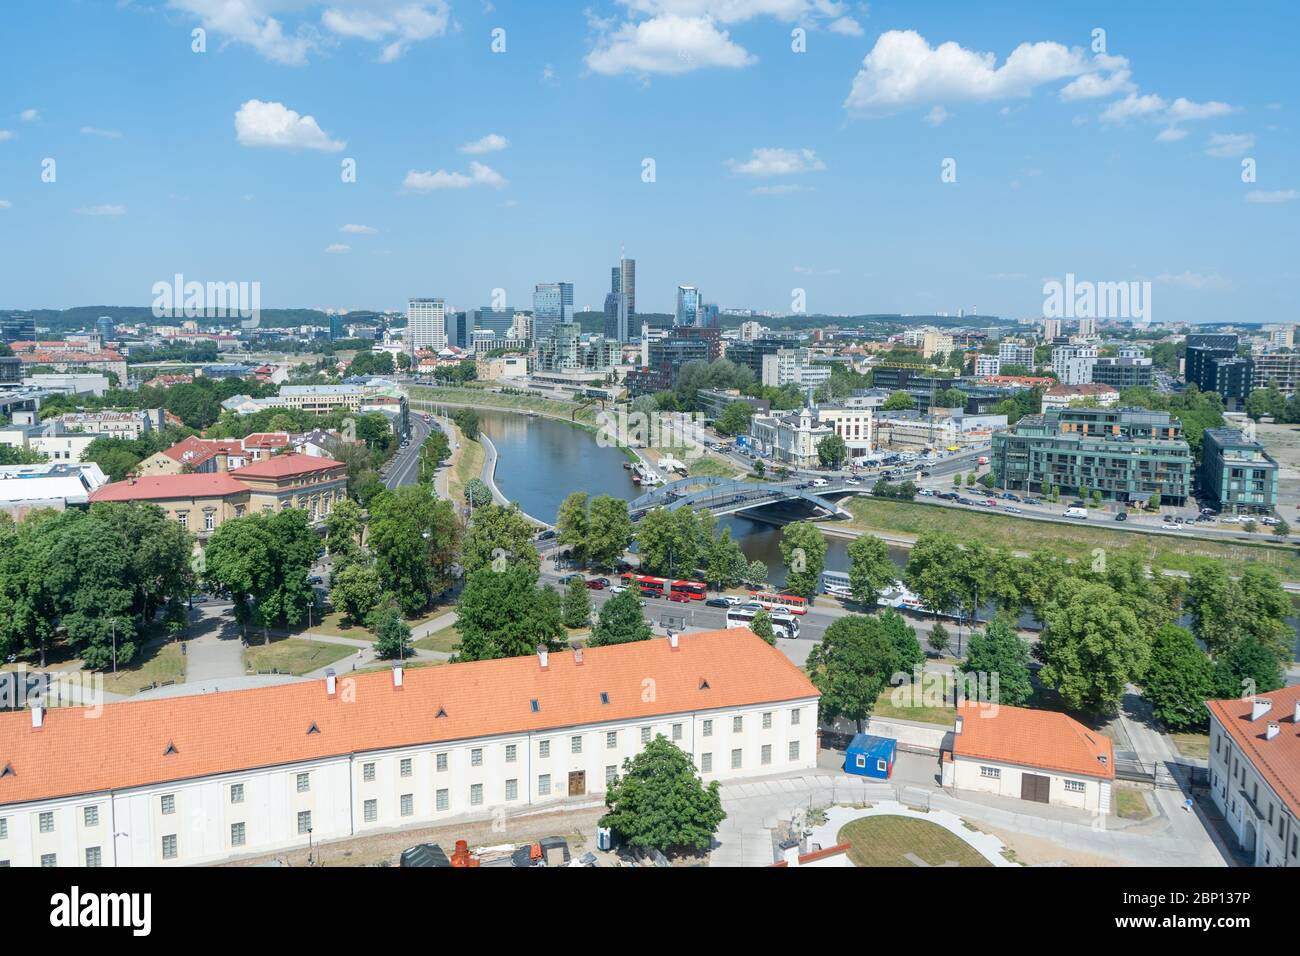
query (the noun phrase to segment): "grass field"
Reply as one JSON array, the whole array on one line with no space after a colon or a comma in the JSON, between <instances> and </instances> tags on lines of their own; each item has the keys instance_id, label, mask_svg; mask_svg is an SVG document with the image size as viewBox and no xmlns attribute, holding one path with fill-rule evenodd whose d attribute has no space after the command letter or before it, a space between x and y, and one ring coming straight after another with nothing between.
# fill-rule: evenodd
<instances>
[{"instance_id":1,"label":"grass field","mask_svg":"<svg viewBox=\"0 0 1300 956\"><path fill-rule=\"evenodd\" d=\"M459 507L464 501L464 489L471 479L481 477L486 455L485 448L477 441L468 441L458 427L453 424L457 445L449 466L448 475L448 491L450 499Z\"/></svg>"},{"instance_id":2,"label":"grass field","mask_svg":"<svg viewBox=\"0 0 1300 956\"><path fill-rule=\"evenodd\" d=\"M531 410L561 418L572 420L577 404L523 395L499 394L486 389L447 387L413 386L409 389L409 397L412 402L424 402L461 404L521 411ZM595 421L596 411L589 407L583 407L577 414L577 421L591 423Z\"/></svg>"},{"instance_id":3,"label":"grass field","mask_svg":"<svg viewBox=\"0 0 1300 956\"><path fill-rule=\"evenodd\" d=\"M919 865L907 856L911 855L931 866L941 866L949 862L966 867L988 867L993 865L964 841L939 825L923 820L898 816L876 816L853 821L839 831L837 842L851 844L848 854L854 865L861 867L906 867Z\"/></svg>"},{"instance_id":4,"label":"grass field","mask_svg":"<svg viewBox=\"0 0 1300 956\"><path fill-rule=\"evenodd\" d=\"M1146 819L1152 814L1144 794L1140 791L1127 788L1117 788L1114 790L1116 809L1118 816L1124 819L1141 820Z\"/></svg>"},{"instance_id":5,"label":"grass field","mask_svg":"<svg viewBox=\"0 0 1300 956\"><path fill-rule=\"evenodd\" d=\"M1218 542L1120 531L1083 523L1065 528L1060 523L1037 521L926 504L857 497L843 503L853 516L847 525L857 530L889 532L913 537L931 531L946 531L961 539L978 540L989 546L1032 552L1039 549L1051 550L1072 557L1091 560L1093 549L1101 548L1118 553L1133 553L1151 566L1191 572L1204 558L1219 559L1229 566L1255 562L1269 565L1284 581L1300 581L1300 554L1294 549L1258 544Z\"/></svg>"},{"instance_id":6,"label":"grass field","mask_svg":"<svg viewBox=\"0 0 1300 956\"><path fill-rule=\"evenodd\" d=\"M453 653L457 650L460 642L460 634L455 624L449 626L433 632L418 640L412 642L412 646L422 650L426 650Z\"/></svg>"},{"instance_id":7,"label":"grass field","mask_svg":"<svg viewBox=\"0 0 1300 956\"><path fill-rule=\"evenodd\" d=\"M955 721L956 712L954 707L937 707L911 704L912 687L896 688L891 687L883 691L872 710L872 715L884 718L894 718L943 725L951 727ZM901 691L899 705L894 704L891 699L896 691Z\"/></svg>"},{"instance_id":8,"label":"grass field","mask_svg":"<svg viewBox=\"0 0 1300 956\"><path fill-rule=\"evenodd\" d=\"M1185 757L1208 759L1209 753L1209 735L1205 733L1175 733L1169 734L1178 750Z\"/></svg>"},{"instance_id":9,"label":"grass field","mask_svg":"<svg viewBox=\"0 0 1300 956\"><path fill-rule=\"evenodd\" d=\"M105 691L118 694L133 695L153 685L170 681L183 683L185 676L185 660L179 643L171 643L154 645L143 650L129 666L120 667L115 676L110 666L103 674Z\"/></svg>"},{"instance_id":10,"label":"grass field","mask_svg":"<svg viewBox=\"0 0 1300 956\"><path fill-rule=\"evenodd\" d=\"M300 676L349 656L355 655L356 649L347 645L321 642L292 637L275 639L269 644L254 644L243 651L244 667L251 672L274 670Z\"/></svg>"}]
</instances>

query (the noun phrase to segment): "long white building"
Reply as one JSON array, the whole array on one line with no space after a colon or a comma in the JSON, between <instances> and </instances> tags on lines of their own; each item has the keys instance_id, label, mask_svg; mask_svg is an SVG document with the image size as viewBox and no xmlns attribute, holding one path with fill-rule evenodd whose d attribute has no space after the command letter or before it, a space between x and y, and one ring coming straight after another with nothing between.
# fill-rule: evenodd
<instances>
[{"instance_id":1,"label":"long white building","mask_svg":"<svg viewBox=\"0 0 1300 956\"><path fill-rule=\"evenodd\" d=\"M661 734L691 755L704 781L737 779L816 767L818 693L806 676L780 652L745 630L721 630L628 644L516 658L342 676L251 690L102 705L102 709L38 707L0 715L0 866L139 866L210 863L352 837L367 832L486 818L605 791L608 782L651 740Z\"/></svg>"},{"instance_id":2,"label":"long white building","mask_svg":"<svg viewBox=\"0 0 1300 956\"><path fill-rule=\"evenodd\" d=\"M446 332L446 310L445 301L440 298L412 298L408 300L407 327L404 343L407 350L412 353L421 350L437 351L446 347L448 343Z\"/></svg>"}]
</instances>

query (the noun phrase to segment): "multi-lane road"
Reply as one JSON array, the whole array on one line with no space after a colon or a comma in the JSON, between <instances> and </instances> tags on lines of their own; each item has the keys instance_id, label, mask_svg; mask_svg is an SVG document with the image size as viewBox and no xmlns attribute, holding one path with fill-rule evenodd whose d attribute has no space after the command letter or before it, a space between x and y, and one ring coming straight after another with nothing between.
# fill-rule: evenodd
<instances>
[{"instance_id":1,"label":"multi-lane road","mask_svg":"<svg viewBox=\"0 0 1300 956\"><path fill-rule=\"evenodd\" d=\"M410 423L409 445L399 449L384 469L383 478L385 486L390 489L405 485L413 484L418 480L419 472L420 448L431 432L434 426L424 423L421 416L411 415Z\"/></svg>"}]
</instances>

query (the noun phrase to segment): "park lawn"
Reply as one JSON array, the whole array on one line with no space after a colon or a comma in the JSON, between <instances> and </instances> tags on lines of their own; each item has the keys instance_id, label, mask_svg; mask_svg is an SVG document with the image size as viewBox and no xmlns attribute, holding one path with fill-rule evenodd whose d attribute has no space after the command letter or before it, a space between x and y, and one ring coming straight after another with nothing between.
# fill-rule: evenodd
<instances>
[{"instance_id":1,"label":"park lawn","mask_svg":"<svg viewBox=\"0 0 1300 956\"><path fill-rule=\"evenodd\" d=\"M452 624L412 642L413 647L424 650L453 653L459 648L461 638L460 633L456 625Z\"/></svg>"},{"instance_id":2,"label":"park lawn","mask_svg":"<svg viewBox=\"0 0 1300 956\"><path fill-rule=\"evenodd\" d=\"M1191 733L1170 733L1171 737L1180 754L1186 757L1208 759L1210 738L1207 733L1189 732Z\"/></svg>"},{"instance_id":3,"label":"park lawn","mask_svg":"<svg viewBox=\"0 0 1300 956\"><path fill-rule=\"evenodd\" d=\"M341 611L332 611L318 618L313 614L310 631L325 634L363 640L372 640L372 635L364 625L351 623ZM303 625L304 634L308 629L304 620Z\"/></svg>"},{"instance_id":4,"label":"park lawn","mask_svg":"<svg viewBox=\"0 0 1300 956\"><path fill-rule=\"evenodd\" d=\"M111 666L103 672L104 690L111 693L126 695L134 695L157 684L169 682L183 682L185 678L185 661L179 642L171 642L150 645L144 648L130 664L119 666L117 673L113 674Z\"/></svg>"},{"instance_id":5,"label":"park lawn","mask_svg":"<svg viewBox=\"0 0 1300 956\"><path fill-rule=\"evenodd\" d=\"M1118 816L1124 819L1139 820L1146 819L1152 815L1144 794L1138 790L1121 787L1114 790L1116 809Z\"/></svg>"},{"instance_id":6,"label":"park lawn","mask_svg":"<svg viewBox=\"0 0 1300 956\"><path fill-rule=\"evenodd\" d=\"M910 536L937 531L947 532L963 540L979 540L989 546L1024 552L1047 550L1090 561L1096 547L1119 553L1132 553L1153 567L1184 571L1192 571L1208 558L1239 566L1251 561L1266 564L1285 581L1300 581L1300 558L1294 549L1263 544L1215 542L1189 538L1178 540L1168 536L1116 530L1082 523L1065 528L1061 524L914 502L903 502L856 496L843 504L854 515L847 525L857 530L890 532Z\"/></svg>"},{"instance_id":7,"label":"park lawn","mask_svg":"<svg viewBox=\"0 0 1300 956\"><path fill-rule=\"evenodd\" d=\"M591 422L595 420L596 412L588 406L525 395L500 394L481 388L414 386L408 390L412 402L460 404L509 410L531 410L561 418L572 420L582 421Z\"/></svg>"},{"instance_id":8,"label":"park lawn","mask_svg":"<svg viewBox=\"0 0 1300 956\"><path fill-rule=\"evenodd\" d=\"M884 718L895 718L940 725L952 726L955 722L956 710L950 706L935 706L913 705L909 702L912 687L902 687L901 704L897 705L892 702L891 697L900 688L888 687L882 692L872 709L873 716Z\"/></svg>"},{"instance_id":9,"label":"park lawn","mask_svg":"<svg viewBox=\"0 0 1300 956\"><path fill-rule=\"evenodd\" d=\"M467 484L472 479L481 477L487 453L480 442L468 440L456 425L452 425L457 441L457 447L452 457L448 472L448 496L458 507L465 502L464 492Z\"/></svg>"},{"instance_id":10,"label":"park lawn","mask_svg":"<svg viewBox=\"0 0 1300 956\"><path fill-rule=\"evenodd\" d=\"M300 676L355 654L358 649L347 645L321 642L292 637L273 639L270 644L253 644L243 651L244 668L249 672L274 671Z\"/></svg>"},{"instance_id":11,"label":"park lawn","mask_svg":"<svg viewBox=\"0 0 1300 956\"><path fill-rule=\"evenodd\" d=\"M849 858L857 867L906 867L918 865L906 856L910 853L931 866L941 866L952 861L963 867L988 867L993 865L963 840L943 827L925 820L899 816L874 816L853 821L838 831L837 844L850 843Z\"/></svg>"}]
</instances>

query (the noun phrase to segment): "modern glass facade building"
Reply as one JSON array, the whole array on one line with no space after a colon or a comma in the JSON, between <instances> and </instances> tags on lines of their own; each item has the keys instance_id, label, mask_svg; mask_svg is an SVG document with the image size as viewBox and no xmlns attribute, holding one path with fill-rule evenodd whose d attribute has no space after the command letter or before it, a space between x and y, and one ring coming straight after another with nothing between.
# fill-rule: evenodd
<instances>
[{"instance_id":1,"label":"modern glass facade building","mask_svg":"<svg viewBox=\"0 0 1300 956\"><path fill-rule=\"evenodd\" d=\"M547 336L537 338L537 369L543 372L586 371L597 372L607 372L618 363L620 348L618 344L598 335L583 340L580 327L574 323L562 323L555 326Z\"/></svg>"},{"instance_id":2,"label":"modern glass facade building","mask_svg":"<svg viewBox=\"0 0 1300 956\"><path fill-rule=\"evenodd\" d=\"M701 326L701 302L699 290L692 286L677 286L676 301L675 326Z\"/></svg>"},{"instance_id":3,"label":"modern glass facade building","mask_svg":"<svg viewBox=\"0 0 1300 956\"><path fill-rule=\"evenodd\" d=\"M1183 378L1203 392L1214 391L1220 395L1228 409L1235 409L1244 403L1252 387L1254 375L1254 366L1251 358L1238 357L1239 339L1235 334L1193 334L1186 337L1186 353Z\"/></svg>"},{"instance_id":4,"label":"modern glass facade building","mask_svg":"<svg viewBox=\"0 0 1300 956\"><path fill-rule=\"evenodd\" d=\"M1239 430L1231 428L1211 428L1204 431L1202 459L1199 475L1201 493L1214 502L1220 512L1239 513L1271 513L1277 504L1278 465L1258 442L1248 438Z\"/></svg>"},{"instance_id":5,"label":"modern glass facade building","mask_svg":"<svg viewBox=\"0 0 1300 956\"><path fill-rule=\"evenodd\" d=\"M559 282L557 283L540 283L535 286L533 301L534 336L539 339L547 336L558 325L574 322L574 292L572 283ZM509 330L510 324L513 320L513 311L510 312L510 319L506 324L505 331Z\"/></svg>"},{"instance_id":6,"label":"modern glass facade building","mask_svg":"<svg viewBox=\"0 0 1300 956\"><path fill-rule=\"evenodd\" d=\"M1183 504L1191 494L1192 462L1190 447L1182 435L1181 422L1165 413L1138 408L1102 408L1070 407L1023 418L1008 432L993 434L991 465L997 484L1004 489L1044 493L1054 485L1064 493L1101 492L1105 498L1122 502L1146 503L1157 492L1166 504Z\"/></svg>"}]
</instances>

